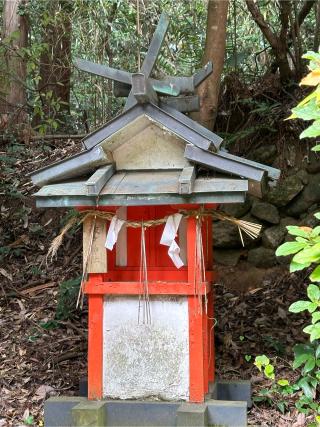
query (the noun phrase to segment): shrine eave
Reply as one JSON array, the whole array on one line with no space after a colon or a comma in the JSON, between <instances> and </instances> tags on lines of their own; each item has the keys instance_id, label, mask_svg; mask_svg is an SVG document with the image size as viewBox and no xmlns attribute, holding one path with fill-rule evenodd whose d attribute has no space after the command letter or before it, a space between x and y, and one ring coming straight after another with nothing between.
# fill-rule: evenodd
<instances>
[{"instance_id":1,"label":"shrine eave","mask_svg":"<svg viewBox=\"0 0 320 427\"><path fill-rule=\"evenodd\" d=\"M190 194L181 194L179 179L182 171L143 171L135 172L121 171L114 174L101 189L98 196L88 191L88 180L71 180L67 182L45 185L35 194L37 207L58 207L97 206L128 206L201 203L243 203L249 185L247 180L224 178L195 178Z\"/></svg>"}]
</instances>

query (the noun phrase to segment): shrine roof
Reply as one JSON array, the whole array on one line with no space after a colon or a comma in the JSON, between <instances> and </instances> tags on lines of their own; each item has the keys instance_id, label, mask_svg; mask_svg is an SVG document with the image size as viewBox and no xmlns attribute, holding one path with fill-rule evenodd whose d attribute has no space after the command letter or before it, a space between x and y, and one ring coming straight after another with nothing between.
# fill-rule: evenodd
<instances>
[{"instance_id":1,"label":"shrine roof","mask_svg":"<svg viewBox=\"0 0 320 427\"><path fill-rule=\"evenodd\" d=\"M181 113L169 107L162 108L149 103L135 105L96 131L85 137L83 141L84 150L76 155L54 163L36 171L31 174L33 182L44 188L35 194L38 206L67 206L96 205L96 195L86 193L88 178L97 174L105 185L99 187L99 204L111 205L116 203L120 205L172 203L214 203L239 202L243 200L246 191L257 196L261 196L263 183L268 179L275 180L280 175L278 170L231 154L220 148L221 138ZM186 196L179 191L179 178L189 168L192 172L188 176L190 190ZM197 172L199 168L207 171L207 179L199 178ZM115 188L113 186L120 178L124 181ZM224 178L214 178L216 173L224 174ZM166 183L170 183L170 189L165 188Z\"/></svg>"},{"instance_id":2,"label":"shrine roof","mask_svg":"<svg viewBox=\"0 0 320 427\"><path fill-rule=\"evenodd\" d=\"M192 76L169 76L160 81L151 76L170 21L166 14L162 14L139 72L131 73L77 58L76 63L77 69L113 80L114 96L127 96L123 112L100 128L87 135L82 141L84 150L73 156L54 163L32 173L31 178L34 184L43 187L35 195L38 206L58 207L65 206L96 205L98 199L100 205L125 205L183 203L227 203L244 201L246 191L260 197L264 186L268 180L277 180L281 172L277 169L233 155L222 149L222 138L188 117L185 113L199 110L200 101L195 89L211 75L214 65L210 62Z\"/></svg>"}]
</instances>

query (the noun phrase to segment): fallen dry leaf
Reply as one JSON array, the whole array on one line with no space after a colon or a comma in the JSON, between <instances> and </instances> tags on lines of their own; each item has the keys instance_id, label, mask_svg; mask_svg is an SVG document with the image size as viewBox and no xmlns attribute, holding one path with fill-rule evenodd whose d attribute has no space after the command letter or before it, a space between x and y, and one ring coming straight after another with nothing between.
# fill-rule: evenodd
<instances>
[{"instance_id":1,"label":"fallen dry leaf","mask_svg":"<svg viewBox=\"0 0 320 427\"><path fill-rule=\"evenodd\" d=\"M0 268L0 274L5 277L11 281L13 281L13 278L11 274L7 272L4 268Z\"/></svg>"},{"instance_id":2,"label":"fallen dry leaf","mask_svg":"<svg viewBox=\"0 0 320 427\"><path fill-rule=\"evenodd\" d=\"M54 388L48 385L41 385L36 391L34 396L33 399L34 400L41 400L45 399L48 394L53 391L54 391Z\"/></svg>"}]
</instances>

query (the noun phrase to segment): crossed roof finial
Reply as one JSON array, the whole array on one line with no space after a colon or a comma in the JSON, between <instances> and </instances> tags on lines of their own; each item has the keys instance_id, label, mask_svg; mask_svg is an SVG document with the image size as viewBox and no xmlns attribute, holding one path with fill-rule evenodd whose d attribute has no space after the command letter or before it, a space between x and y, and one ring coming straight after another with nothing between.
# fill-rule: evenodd
<instances>
[{"instance_id":1,"label":"crossed roof finial","mask_svg":"<svg viewBox=\"0 0 320 427\"><path fill-rule=\"evenodd\" d=\"M138 103L145 103L150 102L157 105L161 103L168 105L182 112L199 111L199 98L195 94L195 88L212 73L213 67L212 62L208 62L199 72L190 77L168 77L162 80L154 79L150 77L158 56L169 26L169 18L167 14L163 12L161 16L140 70L138 73L132 73L125 71L94 63L90 61L79 59L75 59L75 66L79 69L100 76L110 79L114 81L114 96L127 96L124 112Z\"/></svg>"}]
</instances>

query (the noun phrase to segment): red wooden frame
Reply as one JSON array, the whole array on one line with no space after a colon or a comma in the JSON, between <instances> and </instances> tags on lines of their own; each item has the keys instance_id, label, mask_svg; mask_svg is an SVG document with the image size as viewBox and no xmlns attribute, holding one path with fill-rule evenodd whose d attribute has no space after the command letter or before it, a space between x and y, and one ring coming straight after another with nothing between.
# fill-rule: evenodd
<instances>
[{"instance_id":1,"label":"red wooden frame","mask_svg":"<svg viewBox=\"0 0 320 427\"><path fill-rule=\"evenodd\" d=\"M197 221L195 217L188 217L187 222L187 265L178 270L173 267L167 253L167 248L163 248L159 251L159 238L162 227L157 231L151 228L147 238L149 264L148 269L149 295L185 295L188 299L189 331L189 402L203 402L209 386L209 382L214 380L213 301L213 293L211 289L211 283L215 275L211 270L213 262L212 257L212 223L211 218L203 218L202 227L206 272L206 282L202 282L201 273L197 269L195 261L196 239L196 227ZM125 267L116 266L115 250L108 253L108 272L100 274L89 274L89 278L85 285L84 290L89 298L88 358L88 399L101 399L103 395L103 305L104 295L140 295L142 291L139 279L139 266L129 260L129 265ZM137 219L133 216L144 211L144 219L157 218L176 212L180 209L196 209L200 206L168 206L147 208L138 211L134 208L128 208L128 219ZM140 253L136 246L141 241L133 234L132 239L128 237L128 260L132 253ZM104 207L99 209L106 211L114 212L117 207ZM195 292L195 280L198 284Z\"/></svg>"}]
</instances>

